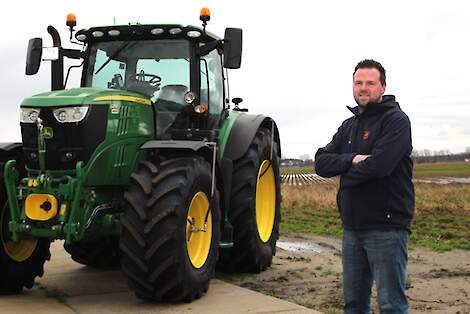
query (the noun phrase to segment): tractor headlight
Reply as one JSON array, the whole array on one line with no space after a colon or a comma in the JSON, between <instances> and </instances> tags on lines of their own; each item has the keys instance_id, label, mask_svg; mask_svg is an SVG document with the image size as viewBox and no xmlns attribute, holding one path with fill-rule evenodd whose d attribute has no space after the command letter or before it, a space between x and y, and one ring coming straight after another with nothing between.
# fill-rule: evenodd
<instances>
[{"instance_id":1,"label":"tractor headlight","mask_svg":"<svg viewBox=\"0 0 470 314\"><path fill-rule=\"evenodd\" d=\"M40 109L25 108L21 108L20 117L20 122L25 123L36 123L37 120L39 116L40 110Z\"/></svg>"},{"instance_id":2,"label":"tractor headlight","mask_svg":"<svg viewBox=\"0 0 470 314\"><path fill-rule=\"evenodd\" d=\"M88 111L89 106L82 106L80 107L67 107L56 109L53 112L54 116L58 122L65 123L69 123L78 122L82 121L85 117Z\"/></svg>"}]
</instances>

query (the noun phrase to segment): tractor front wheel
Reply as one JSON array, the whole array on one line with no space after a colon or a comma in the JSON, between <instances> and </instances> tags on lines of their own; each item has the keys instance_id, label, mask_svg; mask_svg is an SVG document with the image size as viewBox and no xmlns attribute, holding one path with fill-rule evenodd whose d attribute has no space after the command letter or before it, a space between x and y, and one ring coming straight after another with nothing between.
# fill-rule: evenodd
<instances>
[{"instance_id":1,"label":"tractor front wheel","mask_svg":"<svg viewBox=\"0 0 470 314\"><path fill-rule=\"evenodd\" d=\"M122 254L121 265L128 278L129 285L138 298L160 301L191 301L198 298L207 291L210 280L214 275L218 252L217 247L220 235L220 215L217 190L211 198L211 165L201 157L179 157L154 164L148 161L141 162L138 168L131 176L131 184L124 196L125 204L125 211L121 219L123 230L120 243Z\"/></svg>"},{"instance_id":2,"label":"tractor front wheel","mask_svg":"<svg viewBox=\"0 0 470 314\"><path fill-rule=\"evenodd\" d=\"M233 272L253 272L258 273L270 266L276 251L276 243L279 236L280 208L281 197L280 190L279 164L277 142L272 142L272 134L268 129L260 128L257 132L245 155L234 162L231 201L229 219L234 228L233 238L234 248L221 250L221 258L219 262L219 268L224 271Z\"/></svg>"}]
</instances>

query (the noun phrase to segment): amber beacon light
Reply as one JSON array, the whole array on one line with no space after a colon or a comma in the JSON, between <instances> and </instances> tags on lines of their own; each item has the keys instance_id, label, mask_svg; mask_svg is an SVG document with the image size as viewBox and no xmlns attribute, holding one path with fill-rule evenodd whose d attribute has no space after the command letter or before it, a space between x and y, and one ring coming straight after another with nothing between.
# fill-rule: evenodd
<instances>
[{"instance_id":1,"label":"amber beacon light","mask_svg":"<svg viewBox=\"0 0 470 314\"><path fill-rule=\"evenodd\" d=\"M69 13L66 18L66 25L69 27L73 29L76 25L76 18L75 14L71 13Z\"/></svg>"},{"instance_id":2,"label":"amber beacon light","mask_svg":"<svg viewBox=\"0 0 470 314\"><path fill-rule=\"evenodd\" d=\"M209 8L205 7L200 10L200 20L204 22L206 22L210 20L210 12Z\"/></svg>"},{"instance_id":3,"label":"amber beacon light","mask_svg":"<svg viewBox=\"0 0 470 314\"><path fill-rule=\"evenodd\" d=\"M204 33L205 33L205 30L207 23L210 19L210 10L206 7L205 7L200 10L200 20L204 23L202 24Z\"/></svg>"}]
</instances>

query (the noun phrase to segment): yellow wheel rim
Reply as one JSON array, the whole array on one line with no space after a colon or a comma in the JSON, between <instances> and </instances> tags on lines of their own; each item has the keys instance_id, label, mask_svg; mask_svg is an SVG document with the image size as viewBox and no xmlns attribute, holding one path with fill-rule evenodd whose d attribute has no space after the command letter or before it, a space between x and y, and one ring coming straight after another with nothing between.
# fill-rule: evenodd
<instances>
[{"instance_id":1,"label":"yellow wheel rim","mask_svg":"<svg viewBox=\"0 0 470 314\"><path fill-rule=\"evenodd\" d=\"M186 245L189 258L192 264L196 268L201 268L205 263L209 255L212 238L212 216L209 210L210 203L205 193L203 192L198 192L192 198L188 212L186 228ZM206 214L207 216L207 223L206 220Z\"/></svg>"},{"instance_id":2,"label":"yellow wheel rim","mask_svg":"<svg viewBox=\"0 0 470 314\"><path fill-rule=\"evenodd\" d=\"M4 220L5 214L7 210L7 205L5 202L2 212L0 222L0 240L7 255L13 260L17 262L22 262L28 259L32 255L35 250L37 246L38 240L22 240L16 243L11 241L6 241L4 238L3 228L5 227Z\"/></svg>"},{"instance_id":3,"label":"yellow wheel rim","mask_svg":"<svg viewBox=\"0 0 470 314\"><path fill-rule=\"evenodd\" d=\"M273 168L269 160L264 160L261 165L258 172L256 191L256 217L257 227L260 239L264 243L268 242L271 236L275 218L276 194L275 178Z\"/></svg>"}]
</instances>

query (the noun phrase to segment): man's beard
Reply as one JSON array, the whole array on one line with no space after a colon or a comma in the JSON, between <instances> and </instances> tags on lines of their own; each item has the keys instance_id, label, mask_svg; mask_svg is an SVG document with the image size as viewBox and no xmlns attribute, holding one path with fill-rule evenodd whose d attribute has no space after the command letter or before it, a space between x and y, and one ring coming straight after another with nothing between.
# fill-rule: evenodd
<instances>
[{"instance_id":1,"label":"man's beard","mask_svg":"<svg viewBox=\"0 0 470 314\"><path fill-rule=\"evenodd\" d=\"M359 98L354 97L355 101L356 101L357 105L363 109L365 109L366 108L368 104L373 103L377 103L381 102L382 98L382 95L381 95L376 98L372 99L373 98L369 99L366 103L360 103Z\"/></svg>"}]
</instances>

